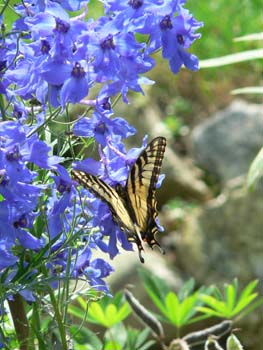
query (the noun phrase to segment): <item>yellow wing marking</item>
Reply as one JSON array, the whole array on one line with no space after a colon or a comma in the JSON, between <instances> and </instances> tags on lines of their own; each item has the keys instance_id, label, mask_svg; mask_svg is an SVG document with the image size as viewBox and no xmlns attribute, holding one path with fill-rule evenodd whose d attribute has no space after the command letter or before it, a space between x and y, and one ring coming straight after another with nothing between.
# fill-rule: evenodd
<instances>
[{"instance_id":1,"label":"yellow wing marking","mask_svg":"<svg viewBox=\"0 0 263 350\"><path fill-rule=\"evenodd\" d=\"M95 176L81 171L72 170L72 177L80 184L85 188L91 191L95 196L99 197L102 201L106 202L110 209L113 215L115 220L117 219L119 225L124 229L130 231L134 231L134 226L129 214L122 200L115 189L104 182Z\"/></svg>"},{"instance_id":2,"label":"yellow wing marking","mask_svg":"<svg viewBox=\"0 0 263 350\"><path fill-rule=\"evenodd\" d=\"M166 144L166 140L162 137L158 137L153 140L140 155L131 170L127 181L126 188L136 221L135 221L139 228L142 238L147 240L148 243L152 241L154 232L158 231L155 223L155 219L157 216L155 192L156 185L159 177Z\"/></svg>"},{"instance_id":3,"label":"yellow wing marking","mask_svg":"<svg viewBox=\"0 0 263 350\"><path fill-rule=\"evenodd\" d=\"M154 236L159 231L155 221L157 214L155 192L156 186L160 172L166 144L166 140L162 137L158 137L151 141L146 148L140 155L132 167L127 180L125 188L116 185L116 189L110 186L96 176L77 170L72 170L72 177L80 184L84 187L89 190L108 205L114 219L126 234L129 241L137 244L139 251L140 261L144 261L141 254L143 249L140 237L152 247L155 245L159 245Z\"/></svg>"}]
</instances>

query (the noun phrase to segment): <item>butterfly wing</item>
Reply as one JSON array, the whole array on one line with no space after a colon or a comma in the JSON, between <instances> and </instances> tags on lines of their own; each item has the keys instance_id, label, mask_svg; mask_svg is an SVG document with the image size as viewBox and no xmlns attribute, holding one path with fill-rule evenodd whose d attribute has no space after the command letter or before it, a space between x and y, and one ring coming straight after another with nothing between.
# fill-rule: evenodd
<instances>
[{"instance_id":1,"label":"butterfly wing","mask_svg":"<svg viewBox=\"0 0 263 350\"><path fill-rule=\"evenodd\" d=\"M85 188L87 189L107 204L112 214L114 220L119 226L126 234L129 241L137 244L139 251L140 260L143 262L144 261L141 255L141 253L143 250L142 244L133 222L129 213L125 206L124 202L122 198L115 189L107 184L103 181L97 177L91 174L86 173L82 171L72 170L72 178Z\"/></svg>"},{"instance_id":2,"label":"butterfly wing","mask_svg":"<svg viewBox=\"0 0 263 350\"><path fill-rule=\"evenodd\" d=\"M157 218L156 198L155 195L156 186L160 172L166 145L166 139L163 137L157 137L149 143L145 150L140 155L134 164L127 179L126 189L132 213L131 217L138 227L141 234L142 239L148 243L152 247L156 245L160 246L154 237L158 230L155 219Z\"/></svg>"}]
</instances>

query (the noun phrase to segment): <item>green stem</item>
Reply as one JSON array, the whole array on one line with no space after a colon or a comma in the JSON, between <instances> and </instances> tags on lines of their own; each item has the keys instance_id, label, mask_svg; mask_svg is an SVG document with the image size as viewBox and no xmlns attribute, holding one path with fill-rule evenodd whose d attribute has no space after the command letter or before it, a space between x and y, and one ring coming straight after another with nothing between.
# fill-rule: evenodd
<instances>
[{"instance_id":1,"label":"green stem","mask_svg":"<svg viewBox=\"0 0 263 350\"><path fill-rule=\"evenodd\" d=\"M63 322L62 318L58 305L57 300L51 287L47 288L49 289L50 300L53 307L54 312L56 321L57 321L59 331L61 339L62 346L62 350L67 350L67 342L66 337L65 326Z\"/></svg>"},{"instance_id":2,"label":"green stem","mask_svg":"<svg viewBox=\"0 0 263 350\"><path fill-rule=\"evenodd\" d=\"M58 115L60 111L60 108L58 108L58 109L54 111L54 113L48 116L44 122L35 129L31 130L27 135L27 138L30 138L34 133L38 133L44 126L48 124L51 119L52 121L52 118L56 118Z\"/></svg>"},{"instance_id":3,"label":"green stem","mask_svg":"<svg viewBox=\"0 0 263 350\"><path fill-rule=\"evenodd\" d=\"M0 111L2 116L2 120L5 121L6 119L4 104L3 96L4 95L0 94Z\"/></svg>"},{"instance_id":4,"label":"green stem","mask_svg":"<svg viewBox=\"0 0 263 350\"><path fill-rule=\"evenodd\" d=\"M37 302L33 303L33 311L32 315L31 328L34 332L34 333L38 340L38 349L41 350L46 350L46 346L42 336L41 329L41 321L39 315L39 304L40 303ZM34 349L34 347L31 348Z\"/></svg>"},{"instance_id":5,"label":"green stem","mask_svg":"<svg viewBox=\"0 0 263 350\"><path fill-rule=\"evenodd\" d=\"M7 0L4 4L3 8L1 9L0 16L2 16L10 1L11 0Z\"/></svg>"}]
</instances>

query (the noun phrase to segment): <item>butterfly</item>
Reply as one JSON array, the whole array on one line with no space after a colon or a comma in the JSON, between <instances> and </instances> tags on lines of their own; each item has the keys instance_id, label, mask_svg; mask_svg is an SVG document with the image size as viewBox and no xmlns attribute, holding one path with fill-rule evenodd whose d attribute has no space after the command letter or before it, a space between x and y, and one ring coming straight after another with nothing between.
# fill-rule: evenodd
<instances>
[{"instance_id":1,"label":"butterfly","mask_svg":"<svg viewBox=\"0 0 263 350\"><path fill-rule=\"evenodd\" d=\"M155 240L155 235L159 230L156 221L158 215L156 198L155 194L156 190L156 186L160 173L166 145L166 139L163 137L157 137L151 141L141 153L131 168L126 183L124 187L119 184L113 187L94 175L77 170L72 170L72 178L107 204L112 214L113 219L125 233L129 242L136 243L138 248L140 261L145 262L142 256L143 248L142 241L146 242L152 248L157 245L161 250L160 244Z\"/></svg>"}]
</instances>

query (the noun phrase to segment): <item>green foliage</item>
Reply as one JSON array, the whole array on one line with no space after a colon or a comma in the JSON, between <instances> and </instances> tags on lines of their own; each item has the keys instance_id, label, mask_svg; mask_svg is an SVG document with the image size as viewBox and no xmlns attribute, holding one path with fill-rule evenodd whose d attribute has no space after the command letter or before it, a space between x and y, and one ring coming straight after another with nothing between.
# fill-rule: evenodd
<instances>
[{"instance_id":1,"label":"green foliage","mask_svg":"<svg viewBox=\"0 0 263 350\"><path fill-rule=\"evenodd\" d=\"M5 23L7 27L6 29L9 30L11 30L13 22L18 19L18 15L14 12L13 7L17 2L16 0L12 0L8 1L4 1L6 2L0 1L0 14L1 16L4 12Z\"/></svg>"},{"instance_id":2,"label":"green foliage","mask_svg":"<svg viewBox=\"0 0 263 350\"><path fill-rule=\"evenodd\" d=\"M129 314L130 314L131 310L128 304L124 299L121 292L118 292L113 299L105 296L99 301L93 301L89 303L87 307L87 311L85 319L89 322L103 326L106 328L110 328L126 319ZM78 301L82 309L71 305L69 311L77 317L83 319L83 311L86 311L86 304L83 298L79 297Z\"/></svg>"},{"instance_id":3,"label":"green foliage","mask_svg":"<svg viewBox=\"0 0 263 350\"><path fill-rule=\"evenodd\" d=\"M96 334L87 328L82 326L79 330L77 326L71 326L70 331L71 329L71 332L74 336L74 349L77 350L98 350L103 348L103 343Z\"/></svg>"},{"instance_id":4,"label":"green foliage","mask_svg":"<svg viewBox=\"0 0 263 350\"><path fill-rule=\"evenodd\" d=\"M164 280L151 274L142 268L139 272L146 291L155 305L163 315L158 318L175 326L178 334L182 327L209 317L217 317L236 321L243 317L263 304L263 297L259 298L256 289L258 284L257 280L251 282L240 291L237 278L230 284L224 285L223 292L216 286L204 287L195 290L195 283L192 278L182 286L178 293L173 292ZM122 350L149 350L157 340L149 339L150 333L148 328L141 330L130 328L123 323L130 314L130 308L120 291L114 298L104 297L99 300L86 303L82 296L77 299L79 306L70 306L69 311L77 318L104 327L106 330L103 336L99 336L83 323L82 327L71 326L71 332L76 350ZM226 348L219 347L218 339L231 329L232 321L225 321L208 328L186 335L182 338L190 347L194 344L204 344L205 350L213 346L223 350L242 350L243 348L236 336L232 334L227 339ZM144 317L135 311L136 315L146 324ZM209 336L212 334L217 335L216 339ZM160 339L160 344L165 344Z\"/></svg>"},{"instance_id":5,"label":"green foliage","mask_svg":"<svg viewBox=\"0 0 263 350\"><path fill-rule=\"evenodd\" d=\"M156 342L152 340L147 340L147 338L149 334L149 329L147 328L141 331L142 330L131 329L133 328L128 328L127 337L126 350L145 350L149 349L151 345L152 345Z\"/></svg>"},{"instance_id":6,"label":"green foliage","mask_svg":"<svg viewBox=\"0 0 263 350\"><path fill-rule=\"evenodd\" d=\"M200 2L199 7L195 0L189 0L186 5L190 10L194 8L195 16L198 20L205 22L205 24L201 31L202 33L202 40L197 41L193 49L197 55L202 58L215 57L230 53L234 50L240 51L246 47L245 43L240 42L238 46L233 46L233 38L260 31L261 25L261 19L259 14L259 10L262 4L260 0L233 0L230 2L227 0L219 0L212 2L205 2L205 5Z\"/></svg>"},{"instance_id":7,"label":"green foliage","mask_svg":"<svg viewBox=\"0 0 263 350\"><path fill-rule=\"evenodd\" d=\"M184 122L183 117L184 116L192 112L192 108L191 105L188 100L182 97L178 96L174 98L173 98L170 103L168 103L165 109L166 113L166 115L163 121L167 128L173 135L175 137L184 135L185 130L188 130Z\"/></svg>"},{"instance_id":8,"label":"green foliage","mask_svg":"<svg viewBox=\"0 0 263 350\"><path fill-rule=\"evenodd\" d=\"M239 295L238 290L238 282L236 278L232 284L226 284L224 287L224 293L222 294L220 290L216 287L214 287L213 296L204 294L200 295L200 299L208 306L201 306L197 307L197 310L205 314L210 316L214 316L222 318L231 319L239 315L239 319L240 318L245 316L256 308L263 304L263 297L256 300L254 300L258 297L258 293L254 291L258 283L258 280L251 281L242 291Z\"/></svg>"},{"instance_id":9,"label":"green foliage","mask_svg":"<svg viewBox=\"0 0 263 350\"><path fill-rule=\"evenodd\" d=\"M197 316L198 311L197 307L203 304L202 300L200 299L200 295L204 293L209 296L210 288L202 287L194 292L194 288L195 284L193 278L186 282L177 294L169 289L164 281L140 269L140 275L143 280L145 290L157 308L160 310L166 321L176 326L178 329L184 326L201 320L210 316L207 315Z\"/></svg>"},{"instance_id":10,"label":"green foliage","mask_svg":"<svg viewBox=\"0 0 263 350\"><path fill-rule=\"evenodd\" d=\"M73 305L69 306L69 312L77 318L106 328L106 331L102 340L92 331L83 325L78 330L76 326L70 328L75 341L75 349L78 350L113 350L111 349L119 350L123 349L132 350L147 350L151 345L155 343L153 340L146 340L150 330L146 329L143 331L125 327L122 322L127 318L131 311L130 307L123 297L122 293L119 292L112 298L105 296L99 300L87 303L81 296L77 299L79 306Z\"/></svg>"},{"instance_id":11,"label":"green foliage","mask_svg":"<svg viewBox=\"0 0 263 350\"><path fill-rule=\"evenodd\" d=\"M164 119L164 123L169 130L173 135L175 137L179 135L180 135L181 128L183 127L183 123L181 119L182 118L177 117L174 115L167 115Z\"/></svg>"},{"instance_id":12,"label":"green foliage","mask_svg":"<svg viewBox=\"0 0 263 350\"><path fill-rule=\"evenodd\" d=\"M227 339L226 346L226 350L243 350L243 346L242 345L238 339L234 334L231 334ZM205 350L224 350L216 339L217 338L212 336L208 338L205 344Z\"/></svg>"}]
</instances>

